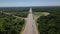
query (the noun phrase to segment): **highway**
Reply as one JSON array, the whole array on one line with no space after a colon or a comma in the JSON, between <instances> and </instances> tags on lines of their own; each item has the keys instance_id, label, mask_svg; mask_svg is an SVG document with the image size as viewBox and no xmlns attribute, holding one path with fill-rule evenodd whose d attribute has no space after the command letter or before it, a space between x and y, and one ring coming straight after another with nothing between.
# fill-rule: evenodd
<instances>
[{"instance_id":1,"label":"highway","mask_svg":"<svg viewBox=\"0 0 60 34\"><path fill-rule=\"evenodd\" d=\"M29 13L27 17L26 24L23 32L21 33L24 34L38 34L38 32L35 21L34 21L32 12L32 8L30 8Z\"/></svg>"}]
</instances>

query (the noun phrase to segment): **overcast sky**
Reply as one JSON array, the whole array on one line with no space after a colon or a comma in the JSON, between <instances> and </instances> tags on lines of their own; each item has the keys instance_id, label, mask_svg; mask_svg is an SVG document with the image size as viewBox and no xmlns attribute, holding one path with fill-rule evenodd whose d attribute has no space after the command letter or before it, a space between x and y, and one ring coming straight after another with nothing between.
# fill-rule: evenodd
<instances>
[{"instance_id":1,"label":"overcast sky","mask_svg":"<svg viewBox=\"0 0 60 34\"><path fill-rule=\"evenodd\" d=\"M7 7L20 6L60 6L60 0L0 0L0 7Z\"/></svg>"}]
</instances>

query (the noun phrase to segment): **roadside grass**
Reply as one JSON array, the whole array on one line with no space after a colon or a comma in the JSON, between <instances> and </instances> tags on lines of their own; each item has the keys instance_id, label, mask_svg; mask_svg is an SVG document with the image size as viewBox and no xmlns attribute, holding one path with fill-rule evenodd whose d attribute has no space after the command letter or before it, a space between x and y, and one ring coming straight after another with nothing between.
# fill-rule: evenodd
<instances>
[{"instance_id":1,"label":"roadside grass","mask_svg":"<svg viewBox=\"0 0 60 34\"><path fill-rule=\"evenodd\" d=\"M35 21L37 26L38 26L37 19L41 16L46 16L50 14L51 13L45 12L33 12L33 18Z\"/></svg>"},{"instance_id":2,"label":"roadside grass","mask_svg":"<svg viewBox=\"0 0 60 34\"><path fill-rule=\"evenodd\" d=\"M38 26L37 19L41 16L46 16L50 14L51 13L45 12L33 12L33 18L35 21L37 26Z\"/></svg>"},{"instance_id":3,"label":"roadside grass","mask_svg":"<svg viewBox=\"0 0 60 34\"><path fill-rule=\"evenodd\" d=\"M33 12L33 16L34 20L38 20L36 19L39 18L41 16L46 16L50 14L47 12Z\"/></svg>"},{"instance_id":4,"label":"roadside grass","mask_svg":"<svg viewBox=\"0 0 60 34\"><path fill-rule=\"evenodd\" d=\"M37 29L38 31L38 26L37 19L41 16L46 16L50 14L51 13L45 12L33 12L33 18L35 21ZM38 32L39 34L39 31Z\"/></svg>"},{"instance_id":5,"label":"roadside grass","mask_svg":"<svg viewBox=\"0 0 60 34\"><path fill-rule=\"evenodd\" d=\"M27 18L22 18L26 21L25 22L21 31L20 34L22 34L25 28Z\"/></svg>"}]
</instances>

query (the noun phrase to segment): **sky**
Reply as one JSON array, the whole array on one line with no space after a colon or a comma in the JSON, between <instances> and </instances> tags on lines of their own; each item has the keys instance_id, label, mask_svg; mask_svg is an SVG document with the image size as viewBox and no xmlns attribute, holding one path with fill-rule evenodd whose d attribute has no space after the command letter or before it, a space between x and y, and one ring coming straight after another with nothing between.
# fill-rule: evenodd
<instances>
[{"instance_id":1,"label":"sky","mask_svg":"<svg viewBox=\"0 0 60 34\"><path fill-rule=\"evenodd\" d=\"M60 6L60 0L0 0L0 7L9 7L22 6Z\"/></svg>"}]
</instances>

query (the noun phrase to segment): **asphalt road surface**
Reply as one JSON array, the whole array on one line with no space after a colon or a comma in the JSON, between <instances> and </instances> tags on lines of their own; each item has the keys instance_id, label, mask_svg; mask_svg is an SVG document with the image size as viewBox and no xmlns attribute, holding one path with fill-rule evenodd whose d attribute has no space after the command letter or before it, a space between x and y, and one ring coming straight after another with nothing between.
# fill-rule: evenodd
<instances>
[{"instance_id":1,"label":"asphalt road surface","mask_svg":"<svg viewBox=\"0 0 60 34\"><path fill-rule=\"evenodd\" d=\"M22 34L38 34L38 32L34 19L33 20L32 8L30 8L27 20L25 27L25 28Z\"/></svg>"}]
</instances>

